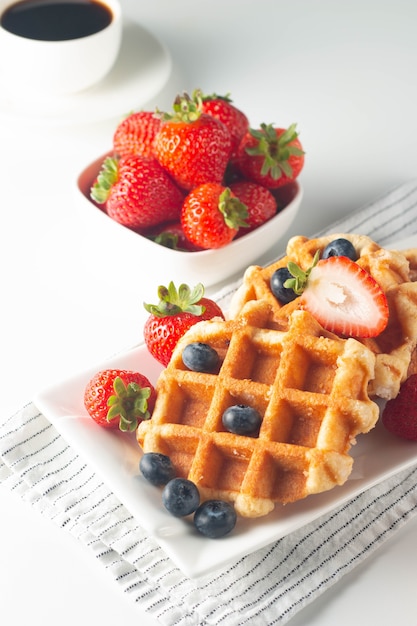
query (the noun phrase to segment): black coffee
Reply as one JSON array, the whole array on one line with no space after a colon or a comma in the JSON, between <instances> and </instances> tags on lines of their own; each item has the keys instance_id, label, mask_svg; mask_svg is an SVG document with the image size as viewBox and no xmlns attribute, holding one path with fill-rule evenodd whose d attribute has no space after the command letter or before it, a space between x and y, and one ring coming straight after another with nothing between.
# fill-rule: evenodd
<instances>
[{"instance_id":1,"label":"black coffee","mask_svg":"<svg viewBox=\"0 0 417 626\"><path fill-rule=\"evenodd\" d=\"M111 23L113 17L110 8L95 0L23 0L8 7L1 16L0 23L4 29L14 34L27 38L46 41L57 41L75 39L94 34L104 29Z\"/></svg>"}]
</instances>

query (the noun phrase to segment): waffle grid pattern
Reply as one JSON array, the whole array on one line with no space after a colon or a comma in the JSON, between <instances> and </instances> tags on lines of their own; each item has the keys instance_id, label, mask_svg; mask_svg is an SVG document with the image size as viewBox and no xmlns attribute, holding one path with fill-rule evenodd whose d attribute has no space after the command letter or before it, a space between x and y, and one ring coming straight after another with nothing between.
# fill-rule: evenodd
<instances>
[{"instance_id":1,"label":"waffle grid pattern","mask_svg":"<svg viewBox=\"0 0 417 626\"><path fill-rule=\"evenodd\" d=\"M413 265L403 252L383 249L367 236L354 234L332 234L315 239L299 236L293 237L288 243L286 256L266 267L252 266L247 269L242 285L236 293L232 301L229 313L231 318L237 316L248 301L265 300L272 307L275 324L282 324L298 306L297 299L286 305L280 304L270 289L270 279L276 269L287 266L289 259L304 269L310 268L316 250L322 250L331 241L339 237L344 237L352 242L359 256L357 263L375 279L386 294L390 313L389 321L386 329L376 338L359 340L376 354L375 377L370 381L369 392L371 396L377 396L387 400L397 396L401 384L409 375L410 360L417 343L417 283L413 274Z\"/></svg>"},{"instance_id":2,"label":"waffle grid pattern","mask_svg":"<svg viewBox=\"0 0 417 626\"><path fill-rule=\"evenodd\" d=\"M344 483L351 472L352 460L348 452L357 434L372 429L378 417L378 407L368 398L367 385L373 374L375 358L371 351L354 339L342 340L323 330L307 312L297 311L291 316L288 330L269 327L271 319L271 308L263 301L248 304L236 320L202 322L192 327L178 344L170 364L158 380L158 400L151 420L141 424L138 430L138 440L144 451L162 452L170 457L179 475L187 477L197 484L203 499L218 498L234 501L237 512L244 516L255 517L269 513L277 502L289 503ZM222 424L222 415L227 406L245 404L257 408L263 419L258 436L243 436L226 432ZM217 349L222 363L217 374L194 373L186 369L180 356L185 345L194 341L202 341Z\"/></svg>"}]
</instances>

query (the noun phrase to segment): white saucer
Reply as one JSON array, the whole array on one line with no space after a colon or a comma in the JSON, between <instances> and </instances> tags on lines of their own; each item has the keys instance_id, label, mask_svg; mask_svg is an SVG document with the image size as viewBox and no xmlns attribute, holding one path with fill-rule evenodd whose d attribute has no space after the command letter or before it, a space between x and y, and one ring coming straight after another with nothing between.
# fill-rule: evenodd
<instances>
[{"instance_id":1,"label":"white saucer","mask_svg":"<svg viewBox=\"0 0 417 626\"><path fill-rule=\"evenodd\" d=\"M0 117L24 120L51 125L62 125L73 123L97 122L128 113L139 108L158 94L168 81L172 68L171 58L166 48L148 31L137 23L125 19L122 43L118 58L113 68L106 78L94 87L74 95L56 98L38 99L29 93L27 99L14 100L3 87L0 94Z\"/></svg>"}]
</instances>

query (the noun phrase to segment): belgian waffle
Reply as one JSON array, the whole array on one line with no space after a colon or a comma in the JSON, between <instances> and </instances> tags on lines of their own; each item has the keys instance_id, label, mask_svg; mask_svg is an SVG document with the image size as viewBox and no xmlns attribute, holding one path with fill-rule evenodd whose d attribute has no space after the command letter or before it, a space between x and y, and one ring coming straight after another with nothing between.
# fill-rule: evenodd
<instances>
[{"instance_id":1,"label":"belgian waffle","mask_svg":"<svg viewBox=\"0 0 417 626\"><path fill-rule=\"evenodd\" d=\"M404 255L409 263L409 267L410 279L413 281L417 281L417 248L412 248L401 251Z\"/></svg>"},{"instance_id":2,"label":"belgian waffle","mask_svg":"<svg viewBox=\"0 0 417 626\"><path fill-rule=\"evenodd\" d=\"M374 373L375 356L368 348L353 339L341 339L323 329L308 312L300 310L291 314L285 329L271 328L272 310L267 302L248 302L236 319L225 321L218 319L196 323L178 343L168 367L162 372L157 384L157 401L151 420L142 422L137 430L137 439L144 452L160 452L169 456L178 476L187 477L198 486L202 499L219 498L234 502L236 511L244 517L257 517L268 514L277 503L289 503L344 483L350 475L353 461L349 451L357 435L371 430L378 419L378 406L368 398L367 386ZM222 424L222 415L226 408L237 404L251 405L261 413L262 421L258 436L237 435L226 431ZM196 373L185 368L181 356L185 345L197 341L207 343L219 353L220 365L216 374Z\"/></svg>"},{"instance_id":3,"label":"belgian waffle","mask_svg":"<svg viewBox=\"0 0 417 626\"><path fill-rule=\"evenodd\" d=\"M359 256L357 263L372 275L386 294L389 307L389 320L386 329L376 338L359 340L376 354L375 377L370 383L369 391L370 395L388 399L395 397L398 393L400 385L407 377L412 355L416 348L417 340L417 282L414 282L417 275L417 254L410 250L406 254L399 251L384 249L367 236L352 234L333 234L315 239L297 236L289 240L285 257L266 267L252 266L246 270L242 284L232 300L229 313L229 317L235 317L248 301L261 300L267 301L273 309L273 319L278 324L284 323L291 313L300 306L298 299L282 306L274 296L270 288L270 279L275 270L288 264L289 260L295 261L303 270L311 266L315 252L323 249L330 242L339 237L349 239L353 244Z\"/></svg>"}]
</instances>

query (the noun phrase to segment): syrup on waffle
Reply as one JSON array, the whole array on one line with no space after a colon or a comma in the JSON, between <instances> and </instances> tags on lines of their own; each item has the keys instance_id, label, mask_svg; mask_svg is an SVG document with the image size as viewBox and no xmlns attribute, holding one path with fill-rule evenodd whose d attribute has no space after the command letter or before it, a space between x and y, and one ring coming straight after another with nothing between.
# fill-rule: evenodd
<instances>
[{"instance_id":1,"label":"syrup on waffle","mask_svg":"<svg viewBox=\"0 0 417 626\"><path fill-rule=\"evenodd\" d=\"M289 240L285 257L266 267L252 266L246 270L242 284L232 300L229 312L229 317L236 317L247 301L266 300L273 309L273 319L278 324L282 324L299 305L298 299L282 306L270 290L270 278L276 269L287 266L289 260L295 261L303 270L311 266L315 252L321 250L334 239L342 237L351 241L358 254L357 263L372 275L386 294L389 307L389 319L387 327L377 338L359 340L376 354L375 377L370 383L369 391L370 395L388 399L395 397L398 393L401 384L409 374L410 363L417 344L417 273L417 254L410 251L406 254L399 251L384 249L367 236L352 234L334 234L314 239L298 236Z\"/></svg>"},{"instance_id":2,"label":"syrup on waffle","mask_svg":"<svg viewBox=\"0 0 417 626\"><path fill-rule=\"evenodd\" d=\"M368 384L374 373L375 356L368 348L353 339L341 339L323 329L308 312L299 310L291 314L285 328L279 328L272 316L273 311L266 301L247 303L236 319L226 321L213 319L195 324L178 343L169 365L161 374L157 384L157 401L151 420L142 422L137 430L137 439L144 452L160 452L169 456L179 476L187 477L198 486L202 499L219 498L234 502L236 511L244 517L258 517L268 514L277 503L288 503L332 488L345 482L350 474L353 462L349 450L357 435L371 430L378 419L378 406L368 398ZM226 431L222 424L222 415L225 409L236 404L248 405L258 410L263 419L257 436L236 435ZM197 341L207 343L217 351L220 357L219 371L214 374L196 373L185 368L181 356L185 345Z\"/></svg>"}]
</instances>

